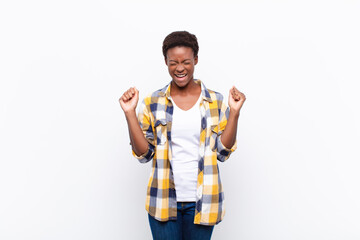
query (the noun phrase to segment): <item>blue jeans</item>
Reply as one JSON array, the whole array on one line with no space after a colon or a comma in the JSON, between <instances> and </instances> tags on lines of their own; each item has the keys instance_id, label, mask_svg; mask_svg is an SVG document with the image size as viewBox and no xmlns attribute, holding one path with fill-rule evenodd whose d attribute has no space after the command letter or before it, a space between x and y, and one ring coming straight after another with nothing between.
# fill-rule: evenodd
<instances>
[{"instance_id":1,"label":"blue jeans","mask_svg":"<svg viewBox=\"0 0 360 240\"><path fill-rule=\"evenodd\" d=\"M154 240L210 240L214 226L209 226L194 224L195 206L195 202L177 202L177 220L171 220L164 222L158 221L148 214L149 222L152 234Z\"/></svg>"}]
</instances>

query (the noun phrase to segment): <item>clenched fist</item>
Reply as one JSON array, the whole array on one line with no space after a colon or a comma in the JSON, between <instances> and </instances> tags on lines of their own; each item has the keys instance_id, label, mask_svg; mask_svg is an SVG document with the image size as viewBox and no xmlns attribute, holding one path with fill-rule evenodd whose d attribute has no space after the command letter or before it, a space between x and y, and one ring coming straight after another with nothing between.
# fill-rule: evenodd
<instances>
[{"instance_id":1,"label":"clenched fist","mask_svg":"<svg viewBox=\"0 0 360 240\"><path fill-rule=\"evenodd\" d=\"M230 90L229 93L228 106L229 104L230 109L235 111L237 113L239 112L242 106L246 99L245 95L233 86Z\"/></svg>"},{"instance_id":2,"label":"clenched fist","mask_svg":"<svg viewBox=\"0 0 360 240\"><path fill-rule=\"evenodd\" d=\"M123 93L124 94L120 97L119 102L121 107L125 113L126 113L137 110L136 109L136 108L139 98L139 91L134 87L132 87Z\"/></svg>"}]
</instances>

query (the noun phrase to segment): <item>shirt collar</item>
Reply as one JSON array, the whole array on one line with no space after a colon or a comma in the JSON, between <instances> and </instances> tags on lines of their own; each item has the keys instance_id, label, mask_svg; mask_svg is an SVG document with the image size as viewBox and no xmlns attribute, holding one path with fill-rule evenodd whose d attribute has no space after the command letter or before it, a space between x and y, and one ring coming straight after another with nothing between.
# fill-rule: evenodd
<instances>
[{"instance_id":1,"label":"shirt collar","mask_svg":"<svg viewBox=\"0 0 360 240\"><path fill-rule=\"evenodd\" d=\"M208 90L205 86L201 80L195 79L194 82L201 85L201 90L202 98L207 101L209 102L213 102L212 101L210 94ZM170 95L171 81L170 83L166 85L163 89L160 90L159 94L160 96L168 98L170 101Z\"/></svg>"}]
</instances>

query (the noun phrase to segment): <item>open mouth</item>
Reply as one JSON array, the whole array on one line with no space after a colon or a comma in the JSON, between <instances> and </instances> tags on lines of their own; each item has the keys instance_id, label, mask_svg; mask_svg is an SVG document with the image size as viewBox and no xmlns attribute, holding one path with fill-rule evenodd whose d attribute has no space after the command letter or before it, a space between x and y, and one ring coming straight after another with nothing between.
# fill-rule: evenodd
<instances>
[{"instance_id":1,"label":"open mouth","mask_svg":"<svg viewBox=\"0 0 360 240\"><path fill-rule=\"evenodd\" d=\"M187 74L173 74L178 78L183 78L187 76Z\"/></svg>"}]
</instances>

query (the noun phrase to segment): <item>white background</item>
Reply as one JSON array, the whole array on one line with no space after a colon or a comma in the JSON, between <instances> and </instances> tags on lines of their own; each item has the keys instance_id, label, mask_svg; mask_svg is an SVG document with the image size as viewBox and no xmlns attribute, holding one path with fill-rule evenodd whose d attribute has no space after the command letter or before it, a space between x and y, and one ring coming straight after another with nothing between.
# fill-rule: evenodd
<instances>
[{"instance_id":1,"label":"white background","mask_svg":"<svg viewBox=\"0 0 360 240\"><path fill-rule=\"evenodd\" d=\"M140 90L140 98L162 87L170 81L161 51L162 41L172 31L187 30L198 37L200 48L195 77L203 80L206 86L226 95L233 84L246 94L247 100L241 112L238 134L238 149L227 162L220 164L225 193L227 211L224 221L215 227L212 239L273 240L307 239L345 240L360 239L360 165L359 90L360 70L360 2L355 0L329 1L244 1L219 3L215 1L158 1L154 2L88 1L5 1L0 6L0 239L79 240L151 239L145 208L146 187L151 164L142 165L131 155L125 119L117 100L128 87L135 86Z\"/></svg>"}]
</instances>

